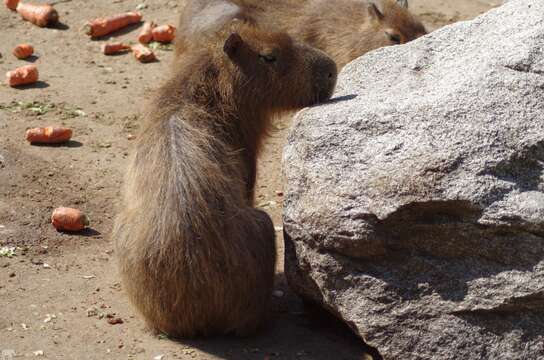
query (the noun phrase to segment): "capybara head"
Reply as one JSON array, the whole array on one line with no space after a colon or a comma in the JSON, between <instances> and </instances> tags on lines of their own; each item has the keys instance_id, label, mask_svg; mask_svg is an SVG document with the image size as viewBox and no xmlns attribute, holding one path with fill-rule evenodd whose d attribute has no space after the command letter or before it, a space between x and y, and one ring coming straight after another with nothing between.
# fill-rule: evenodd
<instances>
[{"instance_id":1,"label":"capybara head","mask_svg":"<svg viewBox=\"0 0 544 360\"><path fill-rule=\"evenodd\" d=\"M377 38L383 40L383 46L407 43L428 33L422 23L411 14L408 9L408 0L382 0L382 11L372 2L368 4L368 11L370 16L381 31L377 34Z\"/></svg>"},{"instance_id":2,"label":"capybara head","mask_svg":"<svg viewBox=\"0 0 544 360\"><path fill-rule=\"evenodd\" d=\"M306 43L323 50L333 58L339 68L370 51L386 46L405 43L426 34L425 27L407 10L407 1L381 0L378 5L371 0L314 0L308 2L301 11L300 19L295 18L294 33L296 37L301 39Z\"/></svg>"},{"instance_id":3,"label":"capybara head","mask_svg":"<svg viewBox=\"0 0 544 360\"><path fill-rule=\"evenodd\" d=\"M323 52L309 46L295 42L286 33L273 33L261 30L248 23L234 20L231 30L223 45L224 56L231 62L235 80L233 90L235 98L246 97L240 101L247 102L247 98L252 98L251 102L256 102L272 111L283 110L291 110L325 101L331 97L336 83L337 69L333 60Z\"/></svg>"},{"instance_id":4,"label":"capybara head","mask_svg":"<svg viewBox=\"0 0 544 360\"><path fill-rule=\"evenodd\" d=\"M259 112L272 112L293 110L327 100L331 97L336 83L337 71L336 65L332 59L322 51L295 41L287 34L261 29L243 9L228 0L193 0L188 2L183 9L176 45L176 58L181 61L190 54L205 49L214 56L216 63L224 74L220 75L224 82L217 85L223 92L227 91L225 87L230 87L229 95L236 103L238 110L242 105L258 107Z\"/></svg>"}]
</instances>

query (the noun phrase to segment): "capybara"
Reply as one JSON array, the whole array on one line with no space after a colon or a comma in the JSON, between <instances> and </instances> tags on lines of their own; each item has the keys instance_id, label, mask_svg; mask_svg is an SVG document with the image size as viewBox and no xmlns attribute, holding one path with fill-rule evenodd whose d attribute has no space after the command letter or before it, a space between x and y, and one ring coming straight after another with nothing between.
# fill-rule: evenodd
<instances>
[{"instance_id":1,"label":"capybara","mask_svg":"<svg viewBox=\"0 0 544 360\"><path fill-rule=\"evenodd\" d=\"M272 290L275 266L275 232L270 216L252 206L257 154L271 117L285 111L291 111L329 99L335 86L337 71L334 62L321 51L293 41L287 34L263 31L247 22L235 20L221 12L215 19L195 20L194 44L187 43L184 56L177 64L170 79L158 90L146 113L141 132L134 147L125 180L123 200L112 232L124 290L151 328L174 337L189 337L228 333L247 335L256 331L263 324Z\"/></svg>"},{"instance_id":2,"label":"capybara","mask_svg":"<svg viewBox=\"0 0 544 360\"><path fill-rule=\"evenodd\" d=\"M257 23L260 27L288 33L295 39L322 50L332 57L340 68L354 59L372 50L385 46L405 43L415 39L427 33L426 29L417 18L410 13L407 0L383 0L375 2L362 0L230 0L241 9L236 15L241 18L251 19ZM182 12L179 31L181 39L178 43L176 50L177 56L183 52L183 37L185 30L184 26L191 16L191 12L182 7ZM185 6L190 9L192 0L183 0ZM218 1L210 0L210 3Z\"/></svg>"}]
</instances>

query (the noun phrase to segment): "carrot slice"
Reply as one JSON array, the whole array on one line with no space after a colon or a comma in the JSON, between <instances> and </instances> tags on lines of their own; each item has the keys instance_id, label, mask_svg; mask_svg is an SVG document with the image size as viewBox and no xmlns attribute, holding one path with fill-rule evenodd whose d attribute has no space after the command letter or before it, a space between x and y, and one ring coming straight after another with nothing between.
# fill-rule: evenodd
<instances>
[{"instance_id":1,"label":"carrot slice","mask_svg":"<svg viewBox=\"0 0 544 360\"><path fill-rule=\"evenodd\" d=\"M140 44L137 44L132 46L132 50L136 59L141 62L144 63L148 63L156 60L156 57L153 51L146 47Z\"/></svg>"},{"instance_id":2,"label":"carrot slice","mask_svg":"<svg viewBox=\"0 0 544 360\"><path fill-rule=\"evenodd\" d=\"M173 41L175 37L176 28L174 26L170 25L163 25L157 27L152 30L153 40L156 41L164 43L169 43Z\"/></svg>"},{"instance_id":3,"label":"carrot slice","mask_svg":"<svg viewBox=\"0 0 544 360\"><path fill-rule=\"evenodd\" d=\"M13 55L19 59L25 59L31 56L34 52L34 51L33 47L29 44L18 44L13 50Z\"/></svg>"},{"instance_id":4,"label":"carrot slice","mask_svg":"<svg viewBox=\"0 0 544 360\"><path fill-rule=\"evenodd\" d=\"M30 84L37 82L39 75L37 67L34 65L27 65L15 69L6 73L7 83L8 85L13 87L16 86Z\"/></svg>"},{"instance_id":5,"label":"carrot slice","mask_svg":"<svg viewBox=\"0 0 544 360\"><path fill-rule=\"evenodd\" d=\"M32 143L37 143L52 144L61 143L69 141L72 136L72 130L68 128L60 127L46 127L44 128L33 128L26 131L26 140Z\"/></svg>"},{"instance_id":6,"label":"carrot slice","mask_svg":"<svg viewBox=\"0 0 544 360\"><path fill-rule=\"evenodd\" d=\"M51 5L47 4L33 4L23 3L19 2L15 10L20 14L23 19L28 21L40 27L45 27L53 24L59 21L59 17L58 12Z\"/></svg>"},{"instance_id":7,"label":"carrot slice","mask_svg":"<svg viewBox=\"0 0 544 360\"><path fill-rule=\"evenodd\" d=\"M77 231L83 230L90 223L88 217L81 211L77 209L64 207L61 207L54 209L51 218L52 225L58 230Z\"/></svg>"},{"instance_id":8,"label":"carrot slice","mask_svg":"<svg viewBox=\"0 0 544 360\"><path fill-rule=\"evenodd\" d=\"M105 18L99 18L92 20L88 22L84 25L83 30L85 33L93 38L104 36L132 24L139 23L142 18L142 14L138 12L127 12L129 13L120 14Z\"/></svg>"},{"instance_id":9,"label":"carrot slice","mask_svg":"<svg viewBox=\"0 0 544 360\"><path fill-rule=\"evenodd\" d=\"M156 26L157 25L153 22L145 22L143 26L141 31L138 37L138 41L143 44L147 44L153 40L153 36L152 31Z\"/></svg>"},{"instance_id":10,"label":"carrot slice","mask_svg":"<svg viewBox=\"0 0 544 360\"><path fill-rule=\"evenodd\" d=\"M108 55L112 55L121 53L131 51L131 46L123 43L107 43L102 46L102 50L103 54Z\"/></svg>"},{"instance_id":11,"label":"carrot slice","mask_svg":"<svg viewBox=\"0 0 544 360\"><path fill-rule=\"evenodd\" d=\"M4 5L5 3L6 7L13 11L15 11L19 2L19 0L4 0Z\"/></svg>"}]
</instances>

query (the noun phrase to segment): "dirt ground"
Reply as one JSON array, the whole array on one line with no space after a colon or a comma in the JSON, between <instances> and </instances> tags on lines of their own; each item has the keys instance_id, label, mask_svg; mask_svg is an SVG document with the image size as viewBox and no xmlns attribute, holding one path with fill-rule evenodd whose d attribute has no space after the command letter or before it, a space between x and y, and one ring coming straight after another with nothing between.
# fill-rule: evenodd
<instances>
[{"instance_id":1,"label":"dirt ground","mask_svg":"<svg viewBox=\"0 0 544 360\"><path fill-rule=\"evenodd\" d=\"M0 359L38 357L57 359L361 359L364 353L363 344L338 324L304 312L300 301L289 290L283 277L281 225L281 154L290 119L277 120L275 133L268 139L259 167L257 203L271 214L278 229L279 253L276 288L284 292L283 296L274 298L271 323L264 332L255 337L242 339L228 337L202 340L177 342L150 334L123 295L116 271L113 250L109 237L125 161L130 145L129 135L138 133L139 113L145 101L166 75L172 52L167 49L157 51L160 62L145 65L137 63L131 55L107 57L100 54L100 46L104 41L91 41L79 31L86 19L135 9L143 0L67 0L56 3L63 25L55 29L41 29L21 20L2 6L0 10L0 73L28 63L12 57L11 50L17 43L30 42L35 46L36 56L30 60L38 65L42 82L19 90L0 84L0 246L16 246L14 257L0 256ZM452 22L469 19L499 4L502 0L413 0L411 6L431 30ZM59 205L83 209L91 218L93 228L77 236L56 232L49 223L50 212ZM63 146L31 146L23 139L26 128L54 124L72 127L75 134L73 141ZM176 23L177 1L146 0L143 18L161 23ZM116 34L114 39L133 40L137 31L136 26ZM108 324L108 316L123 319L123 324Z\"/></svg>"}]
</instances>

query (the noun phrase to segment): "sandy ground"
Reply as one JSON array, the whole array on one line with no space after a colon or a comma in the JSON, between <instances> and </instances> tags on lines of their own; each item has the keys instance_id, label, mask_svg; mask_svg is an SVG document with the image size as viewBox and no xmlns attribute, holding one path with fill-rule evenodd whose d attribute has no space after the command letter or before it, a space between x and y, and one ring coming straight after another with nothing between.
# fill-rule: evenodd
<instances>
[{"instance_id":1,"label":"sandy ground","mask_svg":"<svg viewBox=\"0 0 544 360\"><path fill-rule=\"evenodd\" d=\"M91 41L79 31L85 19L134 9L143 0L59 1L57 5L63 25L56 29L41 29L21 20L2 6L0 10L0 73L27 63L11 56L11 50L17 43L30 42L35 46L37 55L30 60L39 66L42 82L21 90L0 85L0 246L16 246L16 256L0 258L0 359L39 357L56 359L171 359L362 359L364 346L339 323L305 312L299 300L287 289L282 270L282 237L278 231L279 256L276 288L284 292L285 296L273 298L272 321L264 332L255 337L244 339L228 337L203 340L177 342L150 334L123 295L116 271L112 245L108 236L120 187L122 171L130 143L127 136L138 132L139 114L144 102L166 75L172 51L158 50L159 62L143 65L138 63L129 55L106 57L98 52L102 41ZM281 151L288 130L289 118L277 121L276 132L268 139L259 167L257 203L271 214L277 226L281 226ZM501 0L412 0L412 7L431 30L449 23L471 18L499 4ZM59 206L71 206L83 209L92 218L92 229L76 236L56 232L49 223L50 210ZM75 130L74 140L63 146L29 146L24 139L25 128L51 125L67 125ZM147 0L143 18L162 23L176 23L176 1ZM120 40L134 40L136 26L115 35ZM123 324L110 325L107 317L122 318Z\"/></svg>"}]
</instances>

